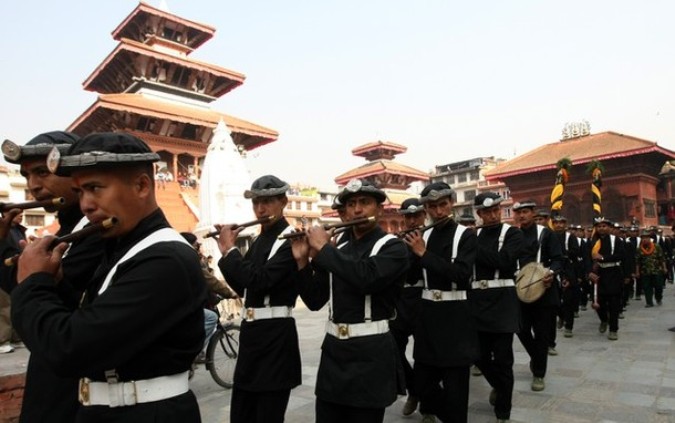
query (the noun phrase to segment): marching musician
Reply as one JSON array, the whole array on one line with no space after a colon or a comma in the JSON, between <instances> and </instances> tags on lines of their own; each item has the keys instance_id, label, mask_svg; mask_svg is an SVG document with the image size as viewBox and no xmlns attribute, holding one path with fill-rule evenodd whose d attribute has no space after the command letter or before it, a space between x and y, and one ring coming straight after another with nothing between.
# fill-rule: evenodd
<instances>
[{"instance_id":1,"label":"marching musician","mask_svg":"<svg viewBox=\"0 0 675 423\"><path fill-rule=\"evenodd\" d=\"M389 320L395 317L395 298L402 288L409 265L405 244L394 235L386 234L376 220L353 225L348 237L335 246L330 243L331 234L320 226L308 228L305 236L292 240L292 249L300 274L301 297L310 310L319 310L328 302L329 313L316 382L316 423L334 422L383 422L385 408L395 401L399 393L403 394L403 372L398 355L396 343L389 329ZM344 217L347 222L366 217L382 217L386 193L365 180L352 179L340 193L338 199L345 207Z\"/></svg>"},{"instance_id":2,"label":"marching musician","mask_svg":"<svg viewBox=\"0 0 675 423\"><path fill-rule=\"evenodd\" d=\"M431 415L435 415L443 421L454 422L467 422L470 367L479 357L478 338L467 297L477 250L477 238L473 231L449 218L452 213L455 192L447 183L437 182L424 187L420 199L433 223L439 223L423 233L413 232L406 236L405 241L419 258L423 270L424 282L420 312L414 335L415 382L420 398L420 411L427 421L434 421Z\"/></svg>"},{"instance_id":3,"label":"marching musician","mask_svg":"<svg viewBox=\"0 0 675 423\"><path fill-rule=\"evenodd\" d=\"M600 306L596 311L600 320L599 333L606 333L609 324L608 340L618 340L618 319L622 309L621 296L624 283L624 271L625 251L624 242L614 235L610 234L612 227L612 221L603 217L594 219L595 237L591 239L589 248L590 258L587 262L591 267L587 269L589 280L596 285L598 294L596 302Z\"/></svg>"},{"instance_id":4,"label":"marching musician","mask_svg":"<svg viewBox=\"0 0 675 423\"><path fill-rule=\"evenodd\" d=\"M551 330L555 331L555 315L559 302L558 290L553 286L555 282L555 274L562 270L562 255L559 244L554 238L551 230L535 223L535 213L536 203L531 200L515 203L512 208L516 215L516 219L524 235L524 243L521 257L519 261L520 269L532 262L539 263L548 270L547 276L540 282L544 288L541 296L533 302L525 303L521 301L522 323L522 329L517 335L530 357L530 369L533 375L531 386L532 391L541 391L545 389L545 377L547 368L548 352Z\"/></svg>"},{"instance_id":5,"label":"marching musician","mask_svg":"<svg viewBox=\"0 0 675 423\"><path fill-rule=\"evenodd\" d=\"M61 175L72 175L73 188L78 195L81 210L93 225L115 216L119 223L102 233L104 242L98 267L89 281L82 307L74 311L66 307L56 291L56 282L67 243L61 243L51 250L52 236L26 245L18 262L17 277L18 284L13 293L13 320L31 351L37 351L57 374L80 377L79 399L81 404L75 422L168 422L195 423L201 420L196 398L189 388L188 377L194 358L201 349L204 336L202 305L205 299L206 289L198 257L192 248L169 224L156 201L152 164L160 159L141 139L127 133L93 133L73 143L65 156L59 158L57 148L53 149L47 161L50 169Z\"/></svg>"},{"instance_id":6,"label":"marching musician","mask_svg":"<svg viewBox=\"0 0 675 423\"><path fill-rule=\"evenodd\" d=\"M289 399L291 389L301 384L301 365L297 330L292 314L298 293L295 281L297 272L290 244L287 240L279 239L280 235L290 233L293 229L282 215L288 201L286 194L290 185L273 175L265 175L255 180L249 190L244 191L244 197L252 200L252 208L257 219L275 217L262 225L261 232L244 256L236 246L237 237L244 228L233 225L215 225L220 231L218 246L223 256L218 263L219 268L230 285L244 301L240 338L239 354L234 373L234 385L231 399L230 418L231 423L268 423L283 422Z\"/></svg>"},{"instance_id":7,"label":"marching musician","mask_svg":"<svg viewBox=\"0 0 675 423\"><path fill-rule=\"evenodd\" d=\"M552 219L554 233L560 245L563 257L563 261L562 270L559 276L561 281L559 292L561 296L560 316L559 327L564 327L564 336L570 339L573 335L574 319L575 310L578 305L578 285L577 272L580 254L580 249L579 242L576 236L567 231L567 218L561 215L555 215Z\"/></svg>"},{"instance_id":8,"label":"marching musician","mask_svg":"<svg viewBox=\"0 0 675 423\"><path fill-rule=\"evenodd\" d=\"M627 270L627 276L630 278L628 290L626 290L627 295L624 295L624 305L628 304L628 301L633 298L639 300L642 293L642 284L636 276L636 256L640 241L639 226L633 225L628 228L628 235L625 239Z\"/></svg>"},{"instance_id":9,"label":"marching musician","mask_svg":"<svg viewBox=\"0 0 675 423\"><path fill-rule=\"evenodd\" d=\"M419 257L409 249L409 255L410 265L404 285L400 295L396 300L396 318L390 321L390 329L398 346L399 356L404 367L406 389L408 396L402 411L403 416L407 416L415 412L418 406L419 397L415 388L413 369L406 356L406 349L409 337L413 335L419 310L423 283L423 275ZM424 226L427 215L422 204L418 198L409 198L402 203L398 211L404 218L406 229L413 230Z\"/></svg>"},{"instance_id":10,"label":"marching musician","mask_svg":"<svg viewBox=\"0 0 675 423\"><path fill-rule=\"evenodd\" d=\"M36 200L49 200L61 197L65 200L63 205L59 208L47 206L45 210L55 212L60 226L55 236L64 236L83 227L88 221L81 212L77 196L72 189L72 178L68 176L58 176L50 172L47 167L46 158L52 148L56 147L65 154L72 144L80 138L76 134L62 131L54 131L38 135L22 146L18 146L9 141L5 141L3 148L4 157L7 162L20 165L20 173L26 180L27 188ZM74 421L79 404L77 396L78 378L59 375L50 367L39 350L33 349L30 355L26 372L26 380L20 419L21 423L43 422L42 423ZM93 274L100 261L103 242L101 236L97 234L72 243L67 255L62 260L63 279L56 285L58 295L68 309L75 310L88 282ZM0 256L3 260L21 252L5 237L12 218L19 213L11 210L4 214L0 226ZM16 266L0 266L0 280L7 292L11 292L16 285Z\"/></svg>"},{"instance_id":11,"label":"marching musician","mask_svg":"<svg viewBox=\"0 0 675 423\"><path fill-rule=\"evenodd\" d=\"M476 324L480 343L480 358L477 365L491 386L490 401L499 423L510 419L514 381L513 370L514 359L513 348L513 336L520 328L520 307L514 281L514 277L523 243L523 234L521 230L508 224L501 222L501 207L502 197L492 192L484 192L474 197L474 207L483 224L477 229L478 247L475 263L475 276L469 292L469 299Z\"/></svg>"},{"instance_id":12,"label":"marching musician","mask_svg":"<svg viewBox=\"0 0 675 423\"><path fill-rule=\"evenodd\" d=\"M458 223L471 229L474 229L476 225L476 219L472 213L466 213L461 215L460 215L457 220Z\"/></svg>"}]
</instances>

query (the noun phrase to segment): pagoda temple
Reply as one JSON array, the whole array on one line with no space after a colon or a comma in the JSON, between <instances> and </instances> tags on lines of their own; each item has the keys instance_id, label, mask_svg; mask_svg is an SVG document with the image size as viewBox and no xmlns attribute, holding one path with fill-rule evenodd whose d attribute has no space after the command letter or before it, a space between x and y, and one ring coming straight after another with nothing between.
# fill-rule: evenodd
<instances>
[{"instance_id":1,"label":"pagoda temple","mask_svg":"<svg viewBox=\"0 0 675 423\"><path fill-rule=\"evenodd\" d=\"M213 110L210 103L243 84L245 78L243 74L191 58L192 52L213 37L216 28L185 19L169 12L141 2L119 25L112 33L112 37L119 43L83 83L85 89L99 94L95 102L69 126L68 130L80 135L105 131L123 131L131 133L144 140L161 158L159 170L165 170L174 183L166 184L166 192L158 191L159 202L172 224L180 230L192 230L198 219L186 202L191 193L181 192L177 181L198 179L203 159L215 128L221 119L225 122L239 151L249 151L277 140L279 132L257 124ZM194 191L191 196L198 199Z\"/></svg>"},{"instance_id":2,"label":"pagoda temple","mask_svg":"<svg viewBox=\"0 0 675 423\"><path fill-rule=\"evenodd\" d=\"M416 196L408 190L413 182L422 182L426 184L429 180L429 176L426 172L395 162L396 155L407 152L407 147L396 143L385 141L377 141L362 145L353 149L352 154L366 159L368 163L348 171L336 177L334 181L341 187L345 186L350 180L356 178L368 181L379 188L384 190L389 200L384 206L384 214L379 223L384 230L390 233L395 233L405 228L403 217L397 211L404 200Z\"/></svg>"}]
</instances>

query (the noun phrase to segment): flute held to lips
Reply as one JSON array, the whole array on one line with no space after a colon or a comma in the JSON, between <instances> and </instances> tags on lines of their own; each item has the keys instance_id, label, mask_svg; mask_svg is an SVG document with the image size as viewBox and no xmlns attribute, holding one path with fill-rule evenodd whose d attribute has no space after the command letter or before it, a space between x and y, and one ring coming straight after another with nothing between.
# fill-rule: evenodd
<instances>
[{"instance_id":1,"label":"flute held to lips","mask_svg":"<svg viewBox=\"0 0 675 423\"><path fill-rule=\"evenodd\" d=\"M61 243L71 243L97 233L107 230L117 224L118 219L114 216L97 223L87 226L82 229L60 237L55 238L52 242L49 247L50 250L54 248ZM17 262L21 254L17 254L4 260L4 266L14 266Z\"/></svg>"},{"instance_id":2,"label":"flute held to lips","mask_svg":"<svg viewBox=\"0 0 675 423\"><path fill-rule=\"evenodd\" d=\"M403 238L406 235L415 231L419 231L422 233L453 218L455 214L451 214L440 219L428 225L414 228L407 229L399 232L396 234L399 238Z\"/></svg>"},{"instance_id":3,"label":"flute held to lips","mask_svg":"<svg viewBox=\"0 0 675 423\"><path fill-rule=\"evenodd\" d=\"M356 219L351 221L334 223L335 224L324 224L323 227L326 230L349 227L369 222L373 222L377 219L373 216ZM301 237L306 235L306 231L297 231L278 236L278 239L288 239Z\"/></svg>"},{"instance_id":4,"label":"flute held to lips","mask_svg":"<svg viewBox=\"0 0 675 423\"><path fill-rule=\"evenodd\" d=\"M248 227L260 224L268 223L274 220L275 216L266 216L258 219L240 224L234 224L231 229L235 230L236 229ZM220 234L220 231L213 231L204 235L203 238L207 238L216 237Z\"/></svg>"},{"instance_id":5,"label":"flute held to lips","mask_svg":"<svg viewBox=\"0 0 675 423\"><path fill-rule=\"evenodd\" d=\"M23 210L43 207L48 206L55 206L59 207L66 203L64 197L58 197L52 199L36 201L31 201L20 203L0 203L0 212L3 213L13 209L19 209Z\"/></svg>"}]
</instances>

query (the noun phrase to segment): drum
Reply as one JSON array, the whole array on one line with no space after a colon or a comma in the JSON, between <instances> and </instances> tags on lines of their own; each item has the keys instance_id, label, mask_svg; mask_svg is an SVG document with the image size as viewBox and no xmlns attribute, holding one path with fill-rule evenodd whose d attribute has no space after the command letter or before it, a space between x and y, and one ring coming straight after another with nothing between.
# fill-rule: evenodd
<instances>
[{"instance_id":1,"label":"drum","mask_svg":"<svg viewBox=\"0 0 675 423\"><path fill-rule=\"evenodd\" d=\"M546 289L543 280L549 275L550 271L540 263L536 262L530 262L524 266L518 273L516 280L516 289L517 295L522 302L527 303L531 303L537 301L544 293Z\"/></svg>"}]
</instances>

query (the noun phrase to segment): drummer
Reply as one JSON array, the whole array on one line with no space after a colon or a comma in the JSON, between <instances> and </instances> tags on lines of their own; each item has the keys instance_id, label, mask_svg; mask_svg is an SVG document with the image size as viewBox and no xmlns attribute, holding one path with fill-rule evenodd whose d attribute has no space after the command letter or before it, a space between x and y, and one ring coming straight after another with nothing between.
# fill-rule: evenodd
<instances>
[{"instance_id":1,"label":"drummer","mask_svg":"<svg viewBox=\"0 0 675 423\"><path fill-rule=\"evenodd\" d=\"M530 263L535 262L548 269L548 275L542 279L542 283L534 283L527 292L533 292L532 296L525 298L521 295L524 291L519 277L518 291L521 301L522 327L518 337L531 358L530 369L533 375L531 386L532 391L541 391L545 389L545 384L544 380L547 368L548 348L550 341L551 324L555 323L555 315L559 302L558 289L552 289L555 276L562 268L562 254L559 242L554 239L552 231L546 227L535 223L535 214L536 203L531 199L513 204L513 210L516 216L516 220L524 234L524 240L522 254L519 261L522 277L525 272L524 266Z\"/></svg>"}]
</instances>

